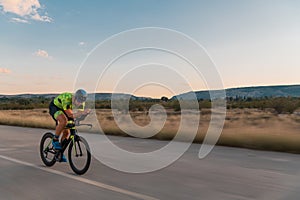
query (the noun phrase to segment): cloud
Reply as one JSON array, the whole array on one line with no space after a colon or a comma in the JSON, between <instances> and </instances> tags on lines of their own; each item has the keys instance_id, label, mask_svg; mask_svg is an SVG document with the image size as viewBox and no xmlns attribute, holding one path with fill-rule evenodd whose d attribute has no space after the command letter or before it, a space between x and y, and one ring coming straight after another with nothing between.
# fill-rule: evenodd
<instances>
[{"instance_id":1,"label":"cloud","mask_svg":"<svg viewBox=\"0 0 300 200\"><path fill-rule=\"evenodd\" d=\"M47 51L39 49L40 50L38 50L32 55L36 55L35 56L49 59L52 59L51 55L50 57Z\"/></svg>"},{"instance_id":2,"label":"cloud","mask_svg":"<svg viewBox=\"0 0 300 200\"><path fill-rule=\"evenodd\" d=\"M79 42L78 45L81 46L85 46L87 44L84 42Z\"/></svg>"},{"instance_id":3,"label":"cloud","mask_svg":"<svg viewBox=\"0 0 300 200\"><path fill-rule=\"evenodd\" d=\"M10 20L11 22L20 23L25 23L29 24L30 22L27 20L19 18L11 18Z\"/></svg>"},{"instance_id":4,"label":"cloud","mask_svg":"<svg viewBox=\"0 0 300 200\"><path fill-rule=\"evenodd\" d=\"M22 18L13 18L12 22L19 22L23 23L28 20L34 20L44 22L51 22L54 20L46 15L48 14L44 12L43 13L44 7L39 2L39 0L0 0L0 9L2 6L2 10L6 13L12 13Z\"/></svg>"},{"instance_id":5,"label":"cloud","mask_svg":"<svg viewBox=\"0 0 300 200\"><path fill-rule=\"evenodd\" d=\"M0 68L0 74L9 74L12 72L8 69L4 68Z\"/></svg>"}]
</instances>

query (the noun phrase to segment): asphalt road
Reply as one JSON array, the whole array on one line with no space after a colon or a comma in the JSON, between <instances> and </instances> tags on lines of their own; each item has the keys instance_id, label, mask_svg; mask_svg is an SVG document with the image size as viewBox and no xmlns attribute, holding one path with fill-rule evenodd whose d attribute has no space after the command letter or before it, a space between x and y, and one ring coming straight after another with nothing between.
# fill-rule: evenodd
<instances>
[{"instance_id":1,"label":"asphalt road","mask_svg":"<svg viewBox=\"0 0 300 200\"><path fill-rule=\"evenodd\" d=\"M86 199L107 199L111 200L118 199L177 199L234 200L259 199L274 200L279 199L296 200L300 199L300 156L292 154L258 151L244 149L223 147L215 147L208 157L200 160L197 155L201 144L193 144L182 157L170 166L154 172L142 174L130 174L111 169L93 158L90 170L83 176L74 175L67 163L58 163L50 168L44 166L39 157L38 146L43 133L48 130L4 126L0 126L0 199ZM121 146L140 151L150 150L154 147L164 146L167 142L163 141L116 137L109 137L113 142Z\"/></svg>"}]
</instances>

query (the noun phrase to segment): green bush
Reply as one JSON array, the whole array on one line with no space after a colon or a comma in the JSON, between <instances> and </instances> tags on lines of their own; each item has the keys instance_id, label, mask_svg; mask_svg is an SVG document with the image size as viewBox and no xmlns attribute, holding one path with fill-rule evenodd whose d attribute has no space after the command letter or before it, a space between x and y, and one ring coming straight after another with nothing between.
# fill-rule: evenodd
<instances>
[{"instance_id":1,"label":"green bush","mask_svg":"<svg viewBox=\"0 0 300 200\"><path fill-rule=\"evenodd\" d=\"M300 98L292 97L274 97L272 98L250 98L252 99L246 98L230 99L229 97L227 100L227 108L231 109L240 108L240 109L247 108L254 108L262 110L268 109L272 109L278 114L285 113L289 113L289 114L293 113L296 109L300 107Z\"/></svg>"}]
</instances>

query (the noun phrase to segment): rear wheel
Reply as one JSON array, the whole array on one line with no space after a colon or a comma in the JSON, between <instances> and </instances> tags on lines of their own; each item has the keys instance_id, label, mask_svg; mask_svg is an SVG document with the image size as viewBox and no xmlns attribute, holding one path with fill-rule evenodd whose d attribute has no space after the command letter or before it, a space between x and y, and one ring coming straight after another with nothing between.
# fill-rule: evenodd
<instances>
[{"instance_id":1,"label":"rear wheel","mask_svg":"<svg viewBox=\"0 0 300 200\"><path fill-rule=\"evenodd\" d=\"M89 146L86 140L83 138L79 136L78 137L73 143L73 140L70 144L68 151L68 157L70 165L73 171L77 174L81 175L85 173L89 168L91 160L91 155Z\"/></svg>"},{"instance_id":2,"label":"rear wheel","mask_svg":"<svg viewBox=\"0 0 300 200\"><path fill-rule=\"evenodd\" d=\"M53 133L49 132L48 132L44 134L40 142L40 155L43 162L46 166L52 166L54 165L56 161L55 159L56 151L55 151L53 146L52 145L52 139L54 135Z\"/></svg>"}]
</instances>

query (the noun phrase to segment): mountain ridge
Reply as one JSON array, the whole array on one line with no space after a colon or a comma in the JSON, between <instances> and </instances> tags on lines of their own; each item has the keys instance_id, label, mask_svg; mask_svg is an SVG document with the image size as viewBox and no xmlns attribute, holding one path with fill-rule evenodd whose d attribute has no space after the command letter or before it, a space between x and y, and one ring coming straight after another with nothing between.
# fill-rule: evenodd
<instances>
[{"instance_id":1,"label":"mountain ridge","mask_svg":"<svg viewBox=\"0 0 300 200\"><path fill-rule=\"evenodd\" d=\"M225 89L226 97L230 98L230 97L234 98L238 97L247 98L279 97L300 97L300 85L274 85L270 86L255 86L241 87L231 88ZM88 95L95 95L95 100L110 100L113 94L118 99L126 99L129 97L134 100L139 100L143 101L156 99L157 98L145 97L140 97L129 94L123 93L92 93ZM16 98L47 98L47 99L56 97L60 93L39 94L35 94L25 93L27 94L6 95L0 94L0 99L7 98L5 99ZM204 90L202 91L192 91L176 95L170 98L173 99L178 98L178 99L182 98L186 98L193 93L197 94L196 95L198 100L203 99L210 99L209 90ZM218 93L222 92L222 90L212 90L213 92Z\"/></svg>"}]
</instances>

